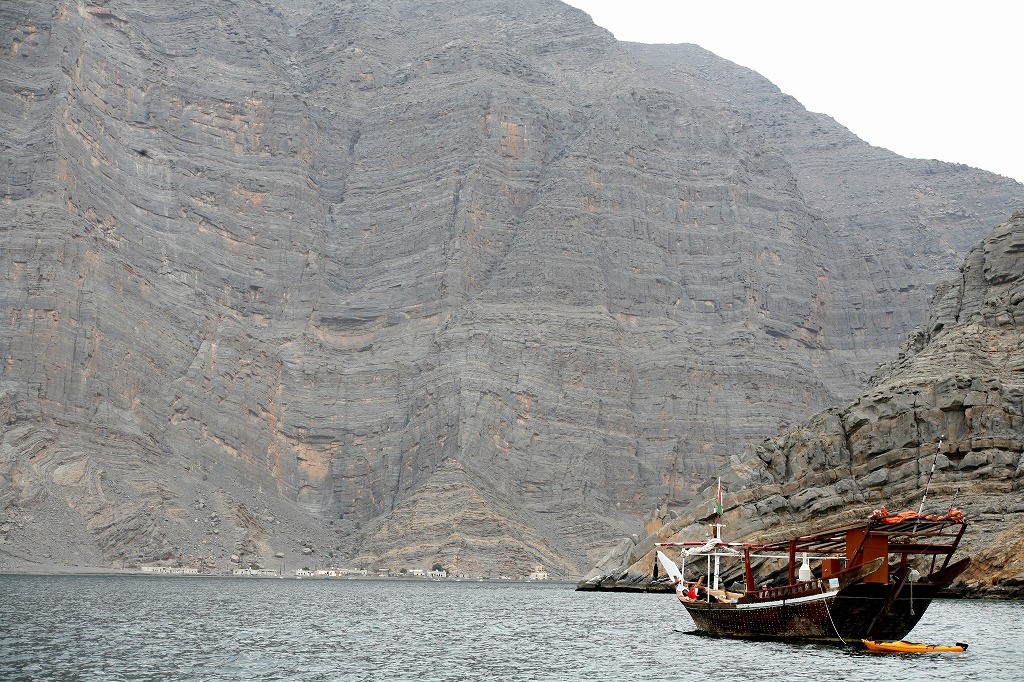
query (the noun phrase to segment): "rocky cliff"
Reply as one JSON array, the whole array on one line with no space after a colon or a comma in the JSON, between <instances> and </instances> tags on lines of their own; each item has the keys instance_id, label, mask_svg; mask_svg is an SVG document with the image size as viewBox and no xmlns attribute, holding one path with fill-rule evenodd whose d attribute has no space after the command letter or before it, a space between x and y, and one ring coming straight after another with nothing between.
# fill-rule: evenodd
<instances>
[{"instance_id":1,"label":"rocky cliff","mask_svg":"<svg viewBox=\"0 0 1024 682\"><path fill-rule=\"evenodd\" d=\"M154 0L28 0L0 5L0 300L3 355L0 365L0 568L52 563L203 562L223 567L251 561L411 566L440 562L472 572L519 575L539 559L556 575L579 574L658 507L675 508L692 499L700 482L744 445L857 393L872 369L920 322L931 286L987 228L1021 205L1024 188L1011 180L962 166L902 159L868 146L826 117L810 114L755 74L694 48L653 50L618 43L582 13L553 0L422 2L413 0L165 3Z\"/></svg>"},{"instance_id":2,"label":"rocky cliff","mask_svg":"<svg viewBox=\"0 0 1024 682\"><path fill-rule=\"evenodd\" d=\"M734 456L724 478L729 490L724 518L729 539L780 539L799 531L866 518L876 507L917 510L927 487L928 510L942 514L952 503L964 511L971 523L960 550L974 561L953 589L968 595L1024 597L1024 337L1024 213L1018 213L967 254L959 277L938 287L927 326L910 337L896 361L882 367L867 393L844 407L824 411L798 427ZM702 520L707 520L710 505L698 502L679 515L651 520L650 536L626 541L599 564L582 586L643 589L652 583L653 543L670 539L703 537Z\"/></svg>"}]
</instances>

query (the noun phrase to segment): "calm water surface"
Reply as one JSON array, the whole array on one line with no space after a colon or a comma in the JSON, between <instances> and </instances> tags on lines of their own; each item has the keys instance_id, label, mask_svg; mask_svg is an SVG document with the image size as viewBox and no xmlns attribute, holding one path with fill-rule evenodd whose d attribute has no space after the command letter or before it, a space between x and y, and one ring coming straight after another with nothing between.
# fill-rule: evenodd
<instances>
[{"instance_id":1,"label":"calm water surface","mask_svg":"<svg viewBox=\"0 0 1024 682\"><path fill-rule=\"evenodd\" d=\"M939 655L876 655L842 647L714 640L683 634L693 623L671 595L575 593L571 585L547 584L353 580L293 580L213 578L0 576L0 680L404 680L420 682L467 680L708 680L721 681L837 679L844 682L890 680L1024 680L1024 603L943 601L934 603L910 638L921 641L970 642L967 653Z\"/></svg>"}]
</instances>

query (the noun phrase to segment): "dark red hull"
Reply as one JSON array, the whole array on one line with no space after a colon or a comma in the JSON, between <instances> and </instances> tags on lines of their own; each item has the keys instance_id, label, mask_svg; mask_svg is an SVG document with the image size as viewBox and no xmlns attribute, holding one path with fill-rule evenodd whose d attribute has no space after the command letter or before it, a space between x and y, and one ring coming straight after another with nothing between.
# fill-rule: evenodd
<instances>
[{"instance_id":1,"label":"dark red hull","mask_svg":"<svg viewBox=\"0 0 1024 682\"><path fill-rule=\"evenodd\" d=\"M802 585L762 595L750 595L736 603L683 602L700 633L713 636L736 638L821 640L826 641L859 641L863 639L902 640L919 621L939 590L966 568L965 560L939 575L940 581L899 582L887 584L852 582L830 590L819 581L812 582L818 589L808 589Z\"/></svg>"},{"instance_id":2,"label":"dark red hull","mask_svg":"<svg viewBox=\"0 0 1024 682\"><path fill-rule=\"evenodd\" d=\"M744 605L697 602L683 603L700 632L714 636L740 638L824 640L832 641L869 639L902 640L919 621L938 590L938 586L918 583L913 586L913 609L910 602L909 585L903 588L884 615L882 611L890 595L890 587L885 585L853 585L834 595L808 599L785 599L774 602Z\"/></svg>"}]
</instances>

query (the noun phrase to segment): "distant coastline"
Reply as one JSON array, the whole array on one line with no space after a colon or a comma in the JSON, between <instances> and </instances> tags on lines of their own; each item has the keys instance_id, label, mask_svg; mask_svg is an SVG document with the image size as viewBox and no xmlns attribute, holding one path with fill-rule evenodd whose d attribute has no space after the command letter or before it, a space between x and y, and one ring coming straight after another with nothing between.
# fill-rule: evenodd
<instances>
[{"instance_id":1,"label":"distant coastline","mask_svg":"<svg viewBox=\"0 0 1024 682\"><path fill-rule=\"evenodd\" d=\"M232 571L210 571L194 573L177 573L145 571L141 568L123 568L96 566L72 566L57 564L41 564L32 566L5 565L0 567L0 576L135 576L147 578L188 578L276 579L319 581L364 580L415 582L516 583L557 584L577 585L578 578L560 578L532 579L525 577L514 578L510 577L461 576L437 577L408 575L350 574L344 575L296 576L294 571L277 572L262 574L237 574Z\"/></svg>"}]
</instances>

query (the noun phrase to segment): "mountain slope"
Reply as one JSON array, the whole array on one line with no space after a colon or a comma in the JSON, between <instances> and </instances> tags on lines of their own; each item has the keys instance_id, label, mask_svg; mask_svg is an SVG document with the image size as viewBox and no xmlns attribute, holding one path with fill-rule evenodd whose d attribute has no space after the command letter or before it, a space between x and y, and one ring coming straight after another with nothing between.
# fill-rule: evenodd
<instances>
[{"instance_id":1,"label":"mountain slope","mask_svg":"<svg viewBox=\"0 0 1024 682\"><path fill-rule=\"evenodd\" d=\"M0 6L0 111L3 346L0 512L6 515L3 561L107 564L159 560L226 565L277 558L390 565L461 561L493 574L520 574L540 559L555 573L578 574L658 506L682 506L729 453L852 392L920 319L916 304L943 259L917 259L913 248L966 244L1020 203L1024 188L1002 177L946 164L900 161L910 173L932 172L943 179L922 203L918 184L887 183L876 196L882 218L835 227L825 206L848 201L845 186L885 167L864 144L834 129L807 130L799 107L787 100L775 121L760 94L746 108L723 104L730 82L679 84L573 9L551 0L509 2L198 2L180 6L148 0L28 1ZM458 500L480 500L493 524L461 515ZM511 550L492 543L493 528L506 522L516 540ZM822 164L833 178L808 199L813 168ZM918 231L891 250L888 234L908 223ZM844 154L830 155L815 137L842 140ZM863 150L863 165L848 167L849 149ZM931 209L933 204L967 207L951 213ZM764 126L792 129L773 138Z\"/></svg>"},{"instance_id":2,"label":"mountain slope","mask_svg":"<svg viewBox=\"0 0 1024 682\"><path fill-rule=\"evenodd\" d=\"M874 508L916 511L927 490L927 510L940 513L953 504L963 510L971 523L961 549L974 560L955 588L963 593L1020 597L1024 588L1024 555L1020 552L1024 519L1024 331L1024 213L1017 213L967 254L960 278L939 286L926 328L910 337L898 359L884 367L866 394L842 408L826 410L793 430L736 456L723 479L730 488L724 518L730 539L758 538L779 539L799 532L867 517ZM647 539L624 543L601 562L588 579L609 588L642 586L650 583L654 541L699 536L710 505L698 502L660 527L655 522Z\"/></svg>"}]
</instances>

